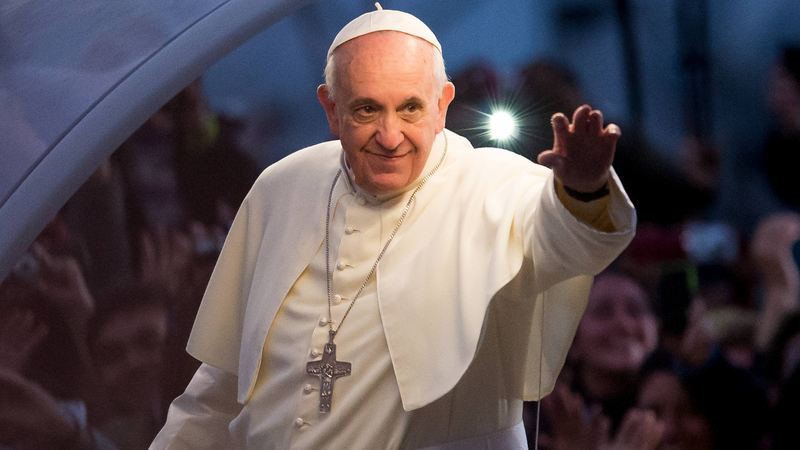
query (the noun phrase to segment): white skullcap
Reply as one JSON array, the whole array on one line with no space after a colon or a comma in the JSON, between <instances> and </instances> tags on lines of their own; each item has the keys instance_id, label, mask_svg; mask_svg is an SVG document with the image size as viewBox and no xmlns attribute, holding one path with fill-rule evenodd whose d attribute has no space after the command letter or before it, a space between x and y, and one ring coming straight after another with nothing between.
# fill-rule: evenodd
<instances>
[{"instance_id":1,"label":"white skullcap","mask_svg":"<svg viewBox=\"0 0 800 450\"><path fill-rule=\"evenodd\" d=\"M397 31L417 37L429 42L442 52L441 46L434 34L423 22L411 14L394 10L384 10L376 3L378 10L363 14L350 22L337 34L327 54L328 58L334 50L343 43L363 35L379 31Z\"/></svg>"}]
</instances>

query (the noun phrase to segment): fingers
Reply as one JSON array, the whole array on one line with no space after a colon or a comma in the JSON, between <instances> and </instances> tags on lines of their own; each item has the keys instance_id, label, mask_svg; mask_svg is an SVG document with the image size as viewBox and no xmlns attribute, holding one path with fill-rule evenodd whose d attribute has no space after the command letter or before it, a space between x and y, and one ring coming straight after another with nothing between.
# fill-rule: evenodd
<instances>
[{"instance_id":1,"label":"fingers","mask_svg":"<svg viewBox=\"0 0 800 450\"><path fill-rule=\"evenodd\" d=\"M609 124L604 130L604 119L601 110L592 110L589 105L583 105L574 111L571 124L563 113L557 113L552 116L551 121L554 131L558 136L571 131L575 133L586 133L590 135L605 135L613 138L614 144L621 134L619 127L613 124Z\"/></svg>"},{"instance_id":2,"label":"fingers","mask_svg":"<svg viewBox=\"0 0 800 450\"><path fill-rule=\"evenodd\" d=\"M588 105L583 105L576 109L573 115L572 124L572 130L576 133L584 133L588 132L589 126L589 117L592 110Z\"/></svg>"},{"instance_id":3,"label":"fingers","mask_svg":"<svg viewBox=\"0 0 800 450\"><path fill-rule=\"evenodd\" d=\"M555 113L551 118L551 123L557 140L559 136L564 136L569 133L570 129L569 121L565 115L561 113Z\"/></svg>"},{"instance_id":4,"label":"fingers","mask_svg":"<svg viewBox=\"0 0 800 450\"><path fill-rule=\"evenodd\" d=\"M580 422L583 408L583 402L579 396L570 392L569 387L565 384L561 383L557 383L553 392L549 395L542 399L542 409L545 415L549 417L553 423L553 427L557 429L565 425L569 428L576 420Z\"/></svg>"},{"instance_id":5,"label":"fingers","mask_svg":"<svg viewBox=\"0 0 800 450\"><path fill-rule=\"evenodd\" d=\"M576 109L573 115L572 124L572 131L576 133L586 133L590 135L600 135L603 130L603 116L601 111L597 110L592 110L589 105L583 105Z\"/></svg>"},{"instance_id":6,"label":"fingers","mask_svg":"<svg viewBox=\"0 0 800 450\"><path fill-rule=\"evenodd\" d=\"M652 411L635 408L628 411L625 416L615 439L614 449L624 450L653 450L658 446L664 431L664 424L656 418L655 414Z\"/></svg>"},{"instance_id":7,"label":"fingers","mask_svg":"<svg viewBox=\"0 0 800 450\"><path fill-rule=\"evenodd\" d=\"M589 113L588 120L588 130L589 135L598 135L602 132L603 128L603 118L602 113L598 110L594 110Z\"/></svg>"},{"instance_id":8,"label":"fingers","mask_svg":"<svg viewBox=\"0 0 800 450\"><path fill-rule=\"evenodd\" d=\"M616 146L617 141L621 136L621 130L617 125L613 124L609 124L603 131L603 135L606 141L607 145Z\"/></svg>"}]
</instances>

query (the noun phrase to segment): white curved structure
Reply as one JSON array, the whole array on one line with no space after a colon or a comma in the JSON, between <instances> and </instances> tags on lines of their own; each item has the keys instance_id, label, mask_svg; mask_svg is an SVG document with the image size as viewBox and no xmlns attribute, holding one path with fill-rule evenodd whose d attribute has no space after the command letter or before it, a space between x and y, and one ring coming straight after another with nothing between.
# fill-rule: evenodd
<instances>
[{"instance_id":1,"label":"white curved structure","mask_svg":"<svg viewBox=\"0 0 800 450\"><path fill-rule=\"evenodd\" d=\"M222 57L255 35L313 0L140 0L133 2L109 2L105 0L4 0L0 5L0 281L8 274L15 262L56 212L103 161L134 131L163 104Z\"/></svg>"}]
</instances>

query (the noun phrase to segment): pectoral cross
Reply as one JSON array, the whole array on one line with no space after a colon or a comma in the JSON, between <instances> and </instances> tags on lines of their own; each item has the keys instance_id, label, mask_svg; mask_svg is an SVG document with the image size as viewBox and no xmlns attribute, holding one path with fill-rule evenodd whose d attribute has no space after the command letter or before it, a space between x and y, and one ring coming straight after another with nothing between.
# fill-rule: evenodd
<instances>
[{"instance_id":1,"label":"pectoral cross","mask_svg":"<svg viewBox=\"0 0 800 450\"><path fill-rule=\"evenodd\" d=\"M322 359L318 361L312 361L307 363L307 374L320 377L320 396L319 413L329 413L331 408L331 402L335 378L351 375L351 364L348 362L340 362L336 360L336 346L333 342L333 333L331 333L329 343L325 344Z\"/></svg>"}]
</instances>

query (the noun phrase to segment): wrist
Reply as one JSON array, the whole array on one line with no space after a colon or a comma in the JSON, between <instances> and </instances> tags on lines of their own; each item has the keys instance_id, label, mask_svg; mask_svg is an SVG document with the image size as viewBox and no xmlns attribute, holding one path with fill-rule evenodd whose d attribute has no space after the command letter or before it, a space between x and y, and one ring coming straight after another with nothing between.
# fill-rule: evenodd
<instances>
[{"instance_id":1,"label":"wrist","mask_svg":"<svg viewBox=\"0 0 800 450\"><path fill-rule=\"evenodd\" d=\"M596 190L591 192L584 192L573 189L567 186L562 183L562 187L565 193L571 197L577 200L584 202L588 202L600 199L609 195L610 191L607 180L603 186Z\"/></svg>"}]
</instances>

